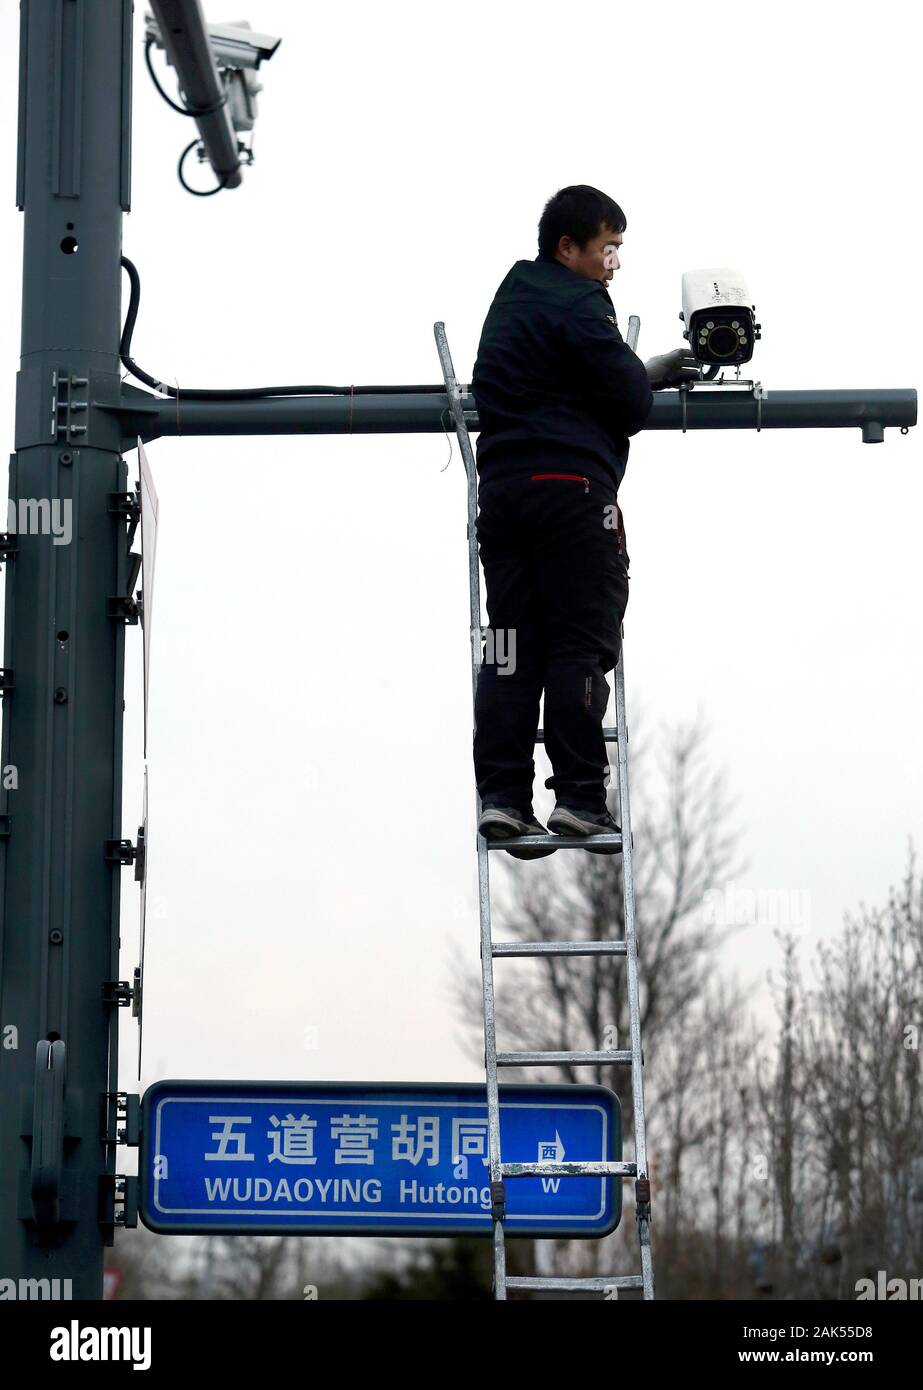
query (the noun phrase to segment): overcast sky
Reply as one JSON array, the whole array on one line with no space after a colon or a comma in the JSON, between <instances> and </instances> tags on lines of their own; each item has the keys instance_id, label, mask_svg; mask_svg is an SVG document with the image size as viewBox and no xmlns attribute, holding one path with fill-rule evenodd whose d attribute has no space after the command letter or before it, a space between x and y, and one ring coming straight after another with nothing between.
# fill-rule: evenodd
<instances>
[{"instance_id":1,"label":"overcast sky","mask_svg":"<svg viewBox=\"0 0 923 1390\"><path fill-rule=\"evenodd\" d=\"M919 14L898 4L777 4L696 11L678 3L578 9L534 3L308 5L254 0L229 15L284 39L264 73L253 165L239 189L200 201L180 190L174 164L191 131L155 94L142 64L143 3L136 5L133 203L122 240L143 281L132 355L149 373L182 386L439 381L432 323L444 319L460 379L469 381L484 313L512 262L536 255L536 224L546 198L573 181L599 185L624 207L629 225L611 293L622 328L638 313L642 357L678 348L681 272L725 263L744 272L764 330L753 368L768 390L920 386ZM161 501L149 714L150 858L144 1085L159 1077L478 1080L481 1070L462 1052L452 1004L453 948L478 965L464 471L444 435L158 440L147 447ZM652 730L703 714L713 764L726 768L747 869L736 884L810 904L799 929L807 945L838 931L844 910L882 901L905 867L908 838L923 841L920 605L921 433L888 431L883 444L863 445L858 431L654 432L636 437L621 495L632 563L625 654L630 714ZM0 182L7 313L0 322L2 431L11 450L20 332L21 215L14 207L18 5L2 0L5 125ZM135 837L141 799L141 633L128 630L124 834ZM756 982L777 959L771 923L761 922L727 953L728 968ZM137 962L138 890L125 873L122 978ZM124 1017L122 1084L134 1088L135 1025ZM541 760L536 808L550 810ZM553 872L554 862L517 866L517 874Z\"/></svg>"}]
</instances>

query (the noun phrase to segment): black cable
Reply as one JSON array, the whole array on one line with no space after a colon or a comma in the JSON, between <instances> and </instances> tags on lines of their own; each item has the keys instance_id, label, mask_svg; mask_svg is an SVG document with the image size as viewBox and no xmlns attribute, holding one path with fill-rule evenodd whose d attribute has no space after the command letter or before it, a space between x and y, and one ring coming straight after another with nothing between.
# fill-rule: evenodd
<instances>
[{"instance_id":1,"label":"black cable","mask_svg":"<svg viewBox=\"0 0 923 1390\"><path fill-rule=\"evenodd\" d=\"M179 181L184 189L192 195L202 197L211 196L228 186L228 179L222 175L219 175L220 181L213 189L201 190L196 189L190 185L184 176L183 169L185 160L194 147L202 142L196 137L183 151L178 162L177 170Z\"/></svg>"},{"instance_id":2,"label":"black cable","mask_svg":"<svg viewBox=\"0 0 923 1390\"><path fill-rule=\"evenodd\" d=\"M150 54L155 40L150 37L146 41L144 51L146 65L154 85L156 89L166 103L175 111L183 116L197 117L211 114L227 104L227 92L222 92L218 100L210 105L195 108L185 104L181 105L174 101L165 90L158 79L152 64Z\"/></svg>"},{"instance_id":3,"label":"black cable","mask_svg":"<svg viewBox=\"0 0 923 1390\"><path fill-rule=\"evenodd\" d=\"M161 84L154 69L151 59L151 52L154 42L152 37L147 38L144 48L145 62L154 86L163 99L173 110L182 115L195 118L212 114L227 104L227 92L222 90L218 100L206 106L194 107L179 104L170 97ZM220 180L216 187L208 190L198 190L191 186L186 179L183 171L184 163L190 151L200 142L197 138L191 142L181 154L178 164L178 177L182 187L192 195L202 197L211 196L228 186L228 180L224 175L219 175Z\"/></svg>"},{"instance_id":4,"label":"black cable","mask_svg":"<svg viewBox=\"0 0 923 1390\"><path fill-rule=\"evenodd\" d=\"M120 261L130 277L130 298L119 346L120 361L128 372L149 386L170 396L197 399L229 400L256 399L275 396L445 393L445 385L383 385L342 387L321 385L307 385L230 389L177 389L155 379L138 366L130 356L131 342L140 302L140 278L135 264L123 255Z\"/></svg>"}]
</instances>

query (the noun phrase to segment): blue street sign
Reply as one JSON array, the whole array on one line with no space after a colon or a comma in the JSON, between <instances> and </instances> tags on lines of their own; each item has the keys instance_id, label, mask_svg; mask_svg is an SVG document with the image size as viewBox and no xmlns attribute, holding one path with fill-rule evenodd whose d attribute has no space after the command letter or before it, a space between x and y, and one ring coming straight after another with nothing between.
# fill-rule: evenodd
<instances>
[{"instance_id":1,"label":"blue street sign","mask_svg":"<svg viewBox=\"0 0 923 1390\"><path fill-rule=\"evenodd\" d=\"M488 1235L492 1228L487 1151L486 1087L471 1084L231 1082L158 1081L143 1095L140 1214L145 1225L160 1233L246 1232L304 1234ZM621 1160L621 1111L615 1093L597 1085L501 1085L501 1149L504 1162ZM517 1235L604 1236L617 1227L621 1213L621 1179L541 1177L507 1179L507 1231Z\"/></svg>"}]
</instances>

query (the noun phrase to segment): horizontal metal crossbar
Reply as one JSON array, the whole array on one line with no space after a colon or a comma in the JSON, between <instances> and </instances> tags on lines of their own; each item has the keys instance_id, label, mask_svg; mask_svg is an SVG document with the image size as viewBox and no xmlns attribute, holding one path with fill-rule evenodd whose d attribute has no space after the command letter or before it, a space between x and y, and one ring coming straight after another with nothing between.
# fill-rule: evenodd
<instances>
[{"instance_id":1,"label":"horizontal metal crossbar","mask_svg":"<svg viewBox=\"0 0 923 1390\"><path fill-rule=\"evenodd\" d=\"M643 1288L643 1277L639 1275L624 1276L575 1278L571 1279L548 1277L506 1277L506 1289L533 1290L542 1289L575 1292L587 1291L605 1293L613 1289L623 1290Z\"/></svg>"},{"instance_id":2,"label":"horizontal metal crossbar","mask_svg":"<svg viewBox=\"0 0 923 1390\"><path fill-rule=\"evenodd\" d=\"M622 849L622 834L607 833L598 835L582 836L561 836L553 834L531 835L512 837L508 839L487 839L487 848L492 851L552 845L556 848L572 849L600 848L607 846Z\"/></svg>"},{"instance_id":3,"label":"horizontal metal crossbar","mask_svg":"<svg viewBox=\"0 0 923 1390\"><path fill-rule=\"evenodd\" d=\"M510 1162L501 1165L502 1176L511 1178L540 1176L573 1177L634 1177L637 1173L636 1163L617 1161L542 1161L530 1163Z\"/></svg>"},{"instance_id":4,"label":"horizontal metal crossbar","mask_svg":"<svg viewBox=\"0 0 923 1390\"><path fill-rule=\"evenodd\" d=\"M447 392L439 386L425 386L420 392L396 391L386 385L374 393L365 385L331 394L232 400L162 398L136 388L122 388L119 406L106 407L126 417L124 450L136 447L139 433L143 441L169 436L275 434L441 433L456 429ZM878 440L884 427L911 427L917 424L917 392L914 388L774 390L758 402L751 393L728 385L727 389L695 389L692 393L669 389L657 391L644 430L744 429L793 429L860 428L865 435L875 426ZM475 399L466 391L461 400L464 421L476 430Z\"/></svg>"},{"instance_id":5,"label":"horizontal metal crossbar","mask_svg":"<svg viewBox=\"0 0 923 1390\"><path fill-rule=\"evenodd\" d=\"M610 941L506 942L493 942L492 951L493 956L517 957L527 956L626 956L627 946L624 940L612 940Z\"/></svg>"},{"instance_id":6,"label":"horizontal metal crossbar","mask_svg":"<svg viewBox=\"0 0 923 1390\"><path fill-rule=\"evenodd\" d=\"M616 742L618 737L618 731L617 726L603 726L602 730L604 737L607 742ZM545 733L543 729L538 729L536 736L537 743L545 743Z\"/></svg>"},{"instance_id":7,"label":"horizontal metal crossbar","mask_svg":"<svg viewBox=\"0 0 923 1390\"><path fill-rule=\"evenodd\" d=\"M630 1050L610 1051L559 1051L498 1053L496 1059L497 1065L506 1067L556 1065L568 1064L581 1065L630 1065L632 1061L632 1054Z\"/></svg>"}]
</instances>

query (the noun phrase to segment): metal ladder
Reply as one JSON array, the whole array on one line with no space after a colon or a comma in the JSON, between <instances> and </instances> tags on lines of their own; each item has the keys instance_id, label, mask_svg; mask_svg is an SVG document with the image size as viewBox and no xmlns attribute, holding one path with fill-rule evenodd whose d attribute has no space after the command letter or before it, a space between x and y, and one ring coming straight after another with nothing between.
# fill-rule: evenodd
<instances>
[{"instance_id":1,"label":"metal ladder","mask_svg":"<svg viewBox=\"0 0 923 1390\"><path fill-rule=\"evenodd\" d=\"M650 1239L651 1197L646 1142L634 901L623 658L621 652L615 671L616 726L603 728L606 741L617 743L621 833L591 837L527 836L491 842L477 835L480 926L488 1116L489 1171L493 1221L494 1293L496 1300L506 1300L508 1290L584 1291L606 1293L612 1290L642 1289L645 1301L655 1297ZM641 1274L593 1278L507 1277L506 1271L504 1219L506 1179L549 1175L566 1177L603 1176L634 1178ZM548 1066L557 1064L631 1066L635 1147L635 1162L563 1162L503 1163L500 1151L500 1115L498 1067ZM625 957L627 967L631 1049L627 1050L497 1053L493 974L493 958L545 955ZM492 938L488 854L492 850L551 843L560 849L620 845L623 861L625 939L620 941L494 942ZM477 467L443 322L436 322L434 330L448 401L467 476L470 625L473 695L480 670L482 634L477 533ZM637 316L631 316L627 342L635 350L640 324ZM476 822L480 815L480 799L476 792ZM543 730L537 731L538 742L544 741Z\"/></svg>"}]
</instances>

